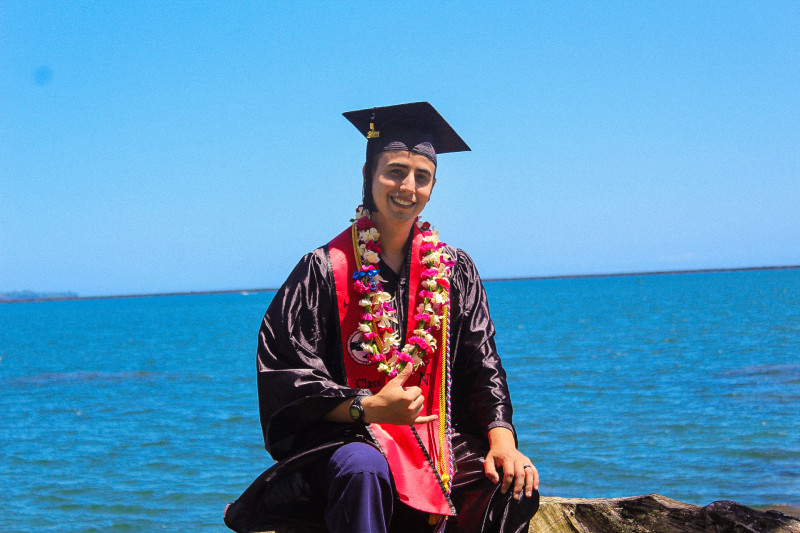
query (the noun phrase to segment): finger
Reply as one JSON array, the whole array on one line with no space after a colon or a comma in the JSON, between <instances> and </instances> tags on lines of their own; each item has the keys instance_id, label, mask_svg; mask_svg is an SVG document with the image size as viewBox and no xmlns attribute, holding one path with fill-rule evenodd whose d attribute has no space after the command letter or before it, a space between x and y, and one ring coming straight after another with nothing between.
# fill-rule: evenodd
<instances>
[{"instance_id":1,"label":"finger","mask_svg":"<svg viewBox=\"0 0 800 533\"><path fill-rule=\"evenodd\" d=\"M413 400L412 400L407 409L414 414L414 416L418 415L422 411L424 407L424 399L422 396L418 396Z\"/></svg>"},{"instance_id":2,"label":"finger","mask_svg":"<svg viewBox=\"0 0 800 533\"><path fill-rule=\"evenodd\" d=\"M513 493L513 498L519 500L522 494L523 490L526 480L526 470L530 469L523 469L523 463L518 463L517 469L515 473Z\"/></svg>"},{"instance_id":3,"label":"finger","mask_svg":"<svg viewBox=\"0 0 800 533\"><path fill-rule=\"evenodd\" d=\"M504 474L501 489L501 493L504 494L508 491L511 485L515 478L513 466L513 462L508 461L503 464L503 470Z\"/></svg>"},{"instance_id":4,"label":"finger","mask_svg":"<svg viewBox=\"0 0 800 533\"><path fill-rule=\"evenodd\" d=\"M484 467L486 476L492 483L496 484L500 481L496 468L494 459L490 454L485 461Z\"/></svg>"},{"instance_id":5,"label":"finger","mask_svg":"<svg viewBox=\"0 0 800 533\"><path fill-rule=\"evenodd\" d=\"M429 415L427 416L418 417L414 420L413 424L417 425L421 424L425 424L439 420L437 415Z\"/></svg>"},{"instance_id":6,"label":"finger","mask_svg":"<svg viewBox=\"0 0 800 533\"><path fill-rule=\"evenodd\" d=\"M407 397L415 399L418 397L421 397L422 391L420 387L416 386L411 386L409 387L404 387L405 392L406 390Z\"/></svg>"},{"instance_id":7,"label":"finger","mask_svg":"<svg viewBox=\"0 0 800 533\"><path fill-rule=\"evenodd\" d=\"M538 474L535 467L531 465L531 468L524 468L525 476L525 480L526 496L531 497L534 489L538 489Z\"/></svg>"},{"instance_id":8,"label":"finger","mask_svg":"<svg viewBox=\"0 0 800 533\"><path fill-rule=\"evenodd\" d=\"M391 381L401 386L404 384L404 383L413 372L413 365L406 363L404 366Z\"/></svg>"}]
</instances>

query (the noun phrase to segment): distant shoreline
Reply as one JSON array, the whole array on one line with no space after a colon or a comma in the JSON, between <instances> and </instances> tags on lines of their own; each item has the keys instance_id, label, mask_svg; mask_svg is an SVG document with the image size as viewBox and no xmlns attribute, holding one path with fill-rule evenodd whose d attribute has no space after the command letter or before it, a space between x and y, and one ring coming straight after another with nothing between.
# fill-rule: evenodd
<instances>
[{"instance_id":1,"label":"distant shoreline","mask_svg":"<svg viewBox=\"0 0 800 533\"><path fill-rule=\"evenodd\" d=\"M497 282L569 279L647 276L710 273L717 273L800 269L800 265L748 267L703 269L652 271L621 273L582 274L520 277L496 278L485 278L482 282ZM244 289L172 292L116 295L81 296L77 295L49 296L21 298L6 297L0 292L0 304L55 301L93 300L112 299L141 298L198 295L234 294L236 293L247 294L278 291L278 288L250 288Z\"/></svg>"}]
</instances>

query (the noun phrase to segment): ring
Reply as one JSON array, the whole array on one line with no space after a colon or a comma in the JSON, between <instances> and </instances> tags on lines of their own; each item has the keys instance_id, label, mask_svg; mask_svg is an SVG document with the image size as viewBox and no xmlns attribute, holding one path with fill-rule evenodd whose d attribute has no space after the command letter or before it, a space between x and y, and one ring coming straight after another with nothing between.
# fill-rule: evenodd
<instances>
[{"instance_id":1,"label":"ring","mask_svg":"<svg viewBox=\"0 0 800 533\"><path fill-rule=\"evenodd\" d=\"M533 468L532 465L527 465L523 466L523 469L532 468Z\"/></svg>"}]
</instances>

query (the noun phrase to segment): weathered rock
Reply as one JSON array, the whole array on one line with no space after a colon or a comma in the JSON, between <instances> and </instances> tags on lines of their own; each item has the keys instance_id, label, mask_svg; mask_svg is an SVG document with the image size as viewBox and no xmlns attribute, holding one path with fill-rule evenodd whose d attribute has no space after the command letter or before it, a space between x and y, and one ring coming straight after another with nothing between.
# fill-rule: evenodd
<instances>
[{"instance_id":1,"label":"weathered rock","mask_svg":"<svg viewBox=\"0 0 800 533\"><path fill-rule=\"evenodd\" d=\"M775 511L759 511L731 501L718 501L704 507L676 501L657 494L652 495L610 499L589 499L541 497L539 510L530 523L529 533L800 533L800 519ZM262 533L310 533L308 529L301 526L289 524L274 525L274 529Z\"/></svg>"},{"instance_id":2,"label":"weathered rock","mask_svg":"<svg viewBox=\"0 0 800 533\"><path fill-rule=\"evenodd\" d=\"M541 497L540 509L530 524L529 533L752 533L800 533L800 519L774 511L759 511L731 501L718 501L703 507L676 501L657 494L644 496L610 499L576 499L552 497Z\"/></svg>"}]
</instances>

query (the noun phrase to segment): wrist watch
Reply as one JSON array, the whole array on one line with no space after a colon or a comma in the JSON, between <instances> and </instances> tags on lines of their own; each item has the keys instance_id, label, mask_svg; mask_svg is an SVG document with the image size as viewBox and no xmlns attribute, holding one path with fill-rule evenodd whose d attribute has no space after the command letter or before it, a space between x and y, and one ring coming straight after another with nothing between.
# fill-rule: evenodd
<instances>
[{"instance_id":1,"label":"wrist watch","mask_svg":"<svg viewBox=\"0 0 800 533\"><path fill-rule=\"evenodd\" d=\"M361 403L363 396L356 396L349 408L349 414L354 422L364 424L364 409Z\"/></svg>"}]
</instances>

